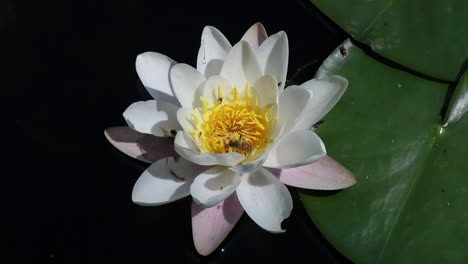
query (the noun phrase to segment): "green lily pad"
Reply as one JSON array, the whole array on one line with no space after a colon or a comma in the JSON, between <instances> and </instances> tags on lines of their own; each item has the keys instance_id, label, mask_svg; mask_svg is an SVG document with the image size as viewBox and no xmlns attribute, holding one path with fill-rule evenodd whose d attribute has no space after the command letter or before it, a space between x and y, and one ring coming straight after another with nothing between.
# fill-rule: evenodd
<instances>
[{"instance_id":1,"label":"green lily pad","mask_svg":"<svg viewBox=\"0 0 468 264\"><path fill-rule=\"evenodd\" d=\"M337 73L349 79L349 87L341 100L324 119L317 131L327 146L328 154L352 171L358 180L357 185L336 193L302 191L301 196L307 212L324 235L339 251L357 263L464 263L468 258L467 243L468 237L468 118L466 114L444 129L442 125L444 118L441 113L449 90L449 85L424 79L381 63L366 55L361 49L346 41L341 48L333 52L317 72L318 77ZM456 100L467 97L459 96L458 90L466 91L462 81L451 99ZM452 101L449 105L458 105Z\"/></svg>"},{"instance_id":2,"label":"green lily pad","mask_svg":"<svg viewBox=\"0 0 468 264\"><path fill-rule=\"evenodd\" d=\"M416 0L408 1L376 0L372 1L354 0L345 1L335 0L311 0L317 7L354 38L369 45L376 52L387 58L424 74L437 78L453 81L465 59L468 59L468 1L462 0Z\"/></svg>"}]
</instances>

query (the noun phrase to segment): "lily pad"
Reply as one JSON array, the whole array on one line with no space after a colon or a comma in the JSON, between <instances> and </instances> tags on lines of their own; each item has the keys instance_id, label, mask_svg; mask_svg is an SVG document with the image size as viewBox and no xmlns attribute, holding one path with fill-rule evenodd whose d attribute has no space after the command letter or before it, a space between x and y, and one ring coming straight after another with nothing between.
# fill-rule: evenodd
<instances>
[{"instance_id":1,"label":"lily pad","mask_svg":"<svg viewBox=\"0 0 468 264\"><path fill-rule=\"evenodd\" d=\"M327 115L317 131L327 146L328 153L353 173L358 181L355 186L336 193L311 192L303 191L301 195L307 212L324 235L339 251L357 263L465 263L468 258L467 244L468 238L468 118L466 114L446 128L442 126L446 97L451 95L448 84L431 81L383 64L367 55L348 40L325 61L317 72L318 76L338 74L349 79L348 90L332 111ZM451 101L464 99L457 90L466 91L466 82L460 82ZM450 102L451 107L458 102Z\"/></svg>"},{"instance_id":2,"label":"lily pad","mask_svg":"<svg viewBox=\"0 0 468 264\"><path fill-rule=\"evenodd\" d=\"M382 0L367 1L359 0L342 1L338 0L311 0L315 5L355 39L369 45L376 52L385 57L419 72L436 78L454 81L459 69L468 56L468 1L462 0L420 0L404 1Z\"/></svg>"}]
</instances>

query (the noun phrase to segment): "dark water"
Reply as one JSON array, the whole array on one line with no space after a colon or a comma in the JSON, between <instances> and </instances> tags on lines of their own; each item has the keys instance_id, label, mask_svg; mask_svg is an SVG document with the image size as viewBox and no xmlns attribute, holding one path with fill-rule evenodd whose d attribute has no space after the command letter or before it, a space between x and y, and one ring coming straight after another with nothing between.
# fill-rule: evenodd
<instances>
[{"instance_id":1,"label":"dark water","mask_svg":"<svg viewBox=\"0 0 468 264\"><path fill-rule=\"evenodd\" d=\"M278 3L271 1L187 1L84 1L36 2L23 9L16 56L10 56L20 74L16 79L14 107L3 115L9 116L14 113L13 140L6 140L7 146L13 145L13 162L7 164L7 174L14 182L2 185L8 195L8 210L12 209L14 238L12 250L16 259L40 263L225 263L255 262L260 263L345 263L349 262L327 243L307 216L299 201L295 188L289 188L296 200L294 210L286 225L287 233L274 236L255 225L245 214L219 249L209 257L200 257L194 249L191 236L189 199L158 207L141 207L131 203L130 194L134 183L147 165L134 161L115 150L104 138L103 131L106 127L125 125L121 114L130 103L150 98L145 91L136 89L139 81L133 65L136 55L145 51L155 51L166 54L175 60L195 65L202 30L205 25L213 25L222 31L232 43L236 43L250 25L258 21L263 23L270 34L283 29L288 33L290 47L289 76L299 82L312 77L318 65L346 36L331 22L306 2L285 0ZM4 36L16 42L16 20L4 19L6 26L0 27ZM295 74L298 68L303 68L300 74Z\"/></svg>"}]
</instances>

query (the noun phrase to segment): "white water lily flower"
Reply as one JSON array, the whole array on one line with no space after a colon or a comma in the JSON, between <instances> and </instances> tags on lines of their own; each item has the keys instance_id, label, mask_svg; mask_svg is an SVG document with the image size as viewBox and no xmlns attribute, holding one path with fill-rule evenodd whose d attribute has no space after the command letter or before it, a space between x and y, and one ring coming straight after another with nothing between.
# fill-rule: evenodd
<instances>
[{"instance_id":1,"label":"white water lily flower","mask_svg":"<svg viewBox=\"0 0 468 264\"><path fill-rule=\"evenodd\" d=\"M284 90L288 60L288 41L285 32L280 32L268 37L262 25L257 23L246 32L241 41L232 47L228 40L216 29L210 26L204 29L196 69L186 64L177 64L164 55L149 52L139 55L136 62L137 71L143 83L156 100L133 103L123 114L130 128L141 133L162 137L176 135L173 143L169 140L155 142L156 138L119 128L106 130L106 136L113 145L135 158L154 163L143 173L134 186L132 198L135 203L142 205L160 205L191 195L194 201L192 208L192 221L194 241L197 249L203 255L209 254L221 243L245 210L252 220L264 229L274 233L284 232L280 223L290 215L293 205L289 192L283 183L304 188L329 190L345 188L355 183L354 177L345 169L326 155L325 145L311 127L317 122L335 105L346 89L348 80L339 76L311 80L299 86L291 86ZM177 156L167 150L168 144L172 144L180 158L176 159L168 156Z\"/></svg>"}]
</instances>

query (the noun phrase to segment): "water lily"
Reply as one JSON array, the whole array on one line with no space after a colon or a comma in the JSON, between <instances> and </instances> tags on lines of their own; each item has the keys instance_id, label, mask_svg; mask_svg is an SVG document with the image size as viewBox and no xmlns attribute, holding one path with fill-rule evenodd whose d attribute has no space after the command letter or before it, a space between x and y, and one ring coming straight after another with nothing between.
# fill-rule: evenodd
<instances>
[{"instance_id":1,"label":"water lily","mask_svg":"<svg viewBox=\"0 0 468 264\"><path fill-rule=\"evenodd\" d=\"M293 206L290 194L284 184L303 188L329 190L345 188L355 184L355 179L348 171L327 155L324 143L313 130L313 126L334 106L346 90L348 80L339 76L331 76L320 79L313 79L298 86L285 87L288 59L288 41L285 32L280 32L268 37L263 26L257 23L246 32L240 42L232 46L219 30L208 26L203 31L196 69L187 64L177 63L162 54L150 52L140 54L136 61L137 72L142 82L155 100L134 103L125 110L124 117L130 128L117 127L105 130L106 136L114 146L129 155L152 164L140 177L135 184L131 198L135 203L148 206L165 204L192 195L192 227L195 246L200 254L208 255L221 243L244 212L263 229L275 233L285 232L280 223L290 215Z\"/></svg>"}]
</instances>

